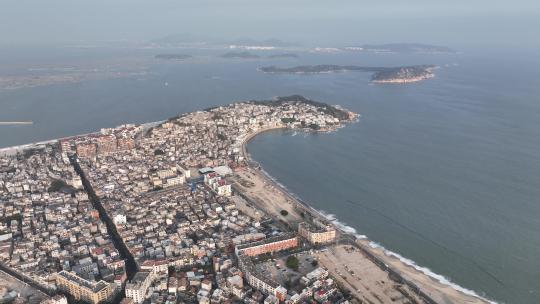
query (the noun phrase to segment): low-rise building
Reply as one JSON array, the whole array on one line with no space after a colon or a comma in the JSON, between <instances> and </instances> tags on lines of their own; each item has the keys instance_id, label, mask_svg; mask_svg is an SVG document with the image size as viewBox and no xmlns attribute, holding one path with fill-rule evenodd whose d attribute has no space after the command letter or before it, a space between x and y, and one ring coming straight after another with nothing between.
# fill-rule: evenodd
<instances>
[{"instance_id":1,"label":"low-rise building","mask_svg":"<svg viewBox=\"0 0 540 304\"><path fill-rule=\"evenodd\" d=\"M113 284L107 283L105 281L91 282L82 278L71 272L61 271L56 276L56 284L59 289L65 291L77 300L82 300L94 304L109 300L112 296L114 291Z\"/></svg>"},{"instance_id":2,"label":"low-rise building","mask_svg":"<svg viewBox=\"0 0 540 304\"><path fill-rule=\"evenodd\" d=\"M298 234L309 241L312 244L326 244L334 242L336 238L336 231L334 227L330 225L326 225L322 224L318 225L317 224L311 225L304 223L300 223L298 227Z\"/></svg>"},{"instance_id":3,"label":"low-rise building","mask_svg":"<svg viewBox=\"0 0 540 304\"><path fill-rule=\"evenodd\" d=\"M141 271L136 273L132 280L126 284L125 290L125 294L127 298L133 299L134 303L142 303L147 298L149 289L153 280L153 276L152 272L146 271Z\"/></svg>"},{"instance_id":4,"label":"low-rise building","mask_svg":"<svg viewBox=\"0 0 540 304\"><path fill-rule=\"evenodd\" d=\"M260 241L248 243L236 246L236 255L256 256L266 253L270 253L288 249L293 248L298 246L298 240L296 236L292 234L284 234L279 236L268 238Z\"/></svg>"}]
</instances>

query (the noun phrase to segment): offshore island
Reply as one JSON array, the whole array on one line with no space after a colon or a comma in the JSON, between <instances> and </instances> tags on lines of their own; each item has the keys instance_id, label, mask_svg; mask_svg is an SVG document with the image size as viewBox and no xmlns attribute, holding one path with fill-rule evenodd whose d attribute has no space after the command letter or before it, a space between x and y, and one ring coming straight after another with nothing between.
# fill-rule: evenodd
<instances>
[{"instance_id":1,"label":"offshore island","mask_svg":"<svg viewBox=\"0 0 540 304\"><path fill-rule=\"evenodd\" d=\"M419 65L399 67L369 67L349 65L307 65L305 66L300 66L284 68L273 66L259 68L259 70L265 73L288 74L319 74L339 72L373 72L371 81L375 83L407 83L416 82L435 77L433 70L437 67L433 65Z\"/></svg>"},{"instance_id":2,"label":"offshore island","mask_svg":"<svg viewBox=\"0 0 540 304\"><path fill-rule=\"evenodd\" d=\"M63 303L79 301L87 303L445 303L488 303L484 299L459 291L428 276L379 249L369 247L369 241L344 232L329 219L279 186L249 156L246 145L254 136L270 130L291 129L313 132L330 132L356 120L358 115L345 109L294 95L270 100L240 102L185 114L160 122L138 125L125 125L91 134L59 139L45 143L0 149L0 278L6 295L29 303Z\"/></svg>"}]
</instances>

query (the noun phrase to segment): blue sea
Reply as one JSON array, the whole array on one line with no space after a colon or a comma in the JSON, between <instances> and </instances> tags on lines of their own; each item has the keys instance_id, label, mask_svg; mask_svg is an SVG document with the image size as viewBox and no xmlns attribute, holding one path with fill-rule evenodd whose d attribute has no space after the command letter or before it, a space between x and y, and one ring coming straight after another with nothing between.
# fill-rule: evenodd
<instances>
[{"instance_id":1,"label":"blue sea","mask_svg":"<svg viewBox=\"0 0 540 304\"><path fill-rule=\"evenodd\" d=\"M299 53L299 59L265 59L247 60L218 58L220 51L191 51L196 58L180 62L153 60L156 50L45 50L35 59L34 52L0 48L0 74L24 73L27 66L40 66L44 62L62 65L65 57L73 64L90 57L113 61L118 57L132 56L144 59L146 73L139 76L0 91L0 121L34 121L31 126L0 126L0 146L4 147L89 132L126 123L137 123L161 120L186 112L235 101L298 94L320 101L341 105L361 115L358 122L329 134L310 134L281 131L262 134L251 141L247 149L266 171L299 197L380 245L466 289L500 303L540 303L540 52L531 51L463 49L460 54L423 54ZM370 74L353 72L316 75L275 75L258 72L257 67L269 65L292 66L302 64L349 64L369 66L387 66L421 64L438 64L435 78L419 83L403 85L374 85L369 83Z\"/></svg>"}]
</instances>

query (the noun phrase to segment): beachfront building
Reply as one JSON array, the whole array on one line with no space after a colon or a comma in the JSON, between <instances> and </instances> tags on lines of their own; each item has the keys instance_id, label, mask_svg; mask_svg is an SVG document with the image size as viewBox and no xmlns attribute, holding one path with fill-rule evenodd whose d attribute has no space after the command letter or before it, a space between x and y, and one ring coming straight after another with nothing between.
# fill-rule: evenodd
<instances>
[{"instance_id":1,"label":"beachfront building","mask_svg":"<svg viewBox=\"0 0 540 304\"><path fill-rule=\"evenodd\" d=\"M315 224L311 225L306 223L300 223L298 227L298 234L307 240L312 244L326 244L334 242L336 238L336 231L334 227L330 225L320 224Z\"/></svg>"},{"instance_id":2,"label":"beachfront building","mask_svg":"<svg viewBox=\"0 0 540 304\"><path fill-rule=\"evenodd\" d=\"M81 142L76 145L76 152L78 157L81 158L92 158L96 156L97 152L97 147L95 143L93 142Z\"/></svg>"},{"instance_id":3,"label":"beachfront building","mask_svg":"<svg viewBox=\"0 0 540 304\"><path fill-rule=\"evenodd\" d=\"M64 291L71 295L76 300L80 300L95 304L109 300L112 297L114 289L114 284L108 283L104 281L92 282L78 276L74 272L61 271L56 276L56 284L59 289Z\"/></svg>"},{"instance_id":4,"label":"beachfront building","mask_svg":"<svg viewBox=\"0 0 540 304\"><path fill-rule=\"evenodd\" d=\"M260 241L248 243L237 246L235 251L237 255L245 255L251 257L267 253L271 253L293 248L298 246L298 240L296 236L292 234L284 234L279 236L268 238Z\"/></svg>"}]
</instances>

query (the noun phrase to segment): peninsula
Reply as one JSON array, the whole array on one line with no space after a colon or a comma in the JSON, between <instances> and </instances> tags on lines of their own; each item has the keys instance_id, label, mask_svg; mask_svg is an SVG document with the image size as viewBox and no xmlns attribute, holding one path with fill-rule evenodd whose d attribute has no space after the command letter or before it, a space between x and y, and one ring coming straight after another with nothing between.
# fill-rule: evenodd
<instances>
[{"instance_id":1,"label":"peninsula","mask_svg":"<svg viewBox=\"0 0 540 304\"><path fill-rule=\"evenodd\" d=\"M304 66L299 66L286 68L282 68L274 66L264 67L259 68L259 70L265 73L303 74L319 74L339 72L347 72L351 71L356 72L369 72L373 73L371 80L375 83L407 83L420 81L434 77L433 71L435 67L434 65L419 65L399 67L371 67L348 65L306 65Z\"/></svg>"},{"instance_id":2,"label":"peninsula","mask_svg":"<svg viewBox=\"0 0 540 304\"><path fill-rule=\"evenodd\" d=\"M356 120L358 115L340 107L294 95L261 101L249 100L180 115L162 122L143 125L125 125L97 133L66 138L36 146L22 152L17 149L0 149L0 270L26 283L44 296L57 298L66 295L70 302L81 301L88 303L131 301L137 303L159 299L173 303L221 303L232 302L255 303L449 303L487 303L483 299L462 293L430 278L339 228L332 221L273 182L248 155L246 145L256 134L277 129L292 129L310 132L330 132Z\"/></svg>"}]
</instances>

